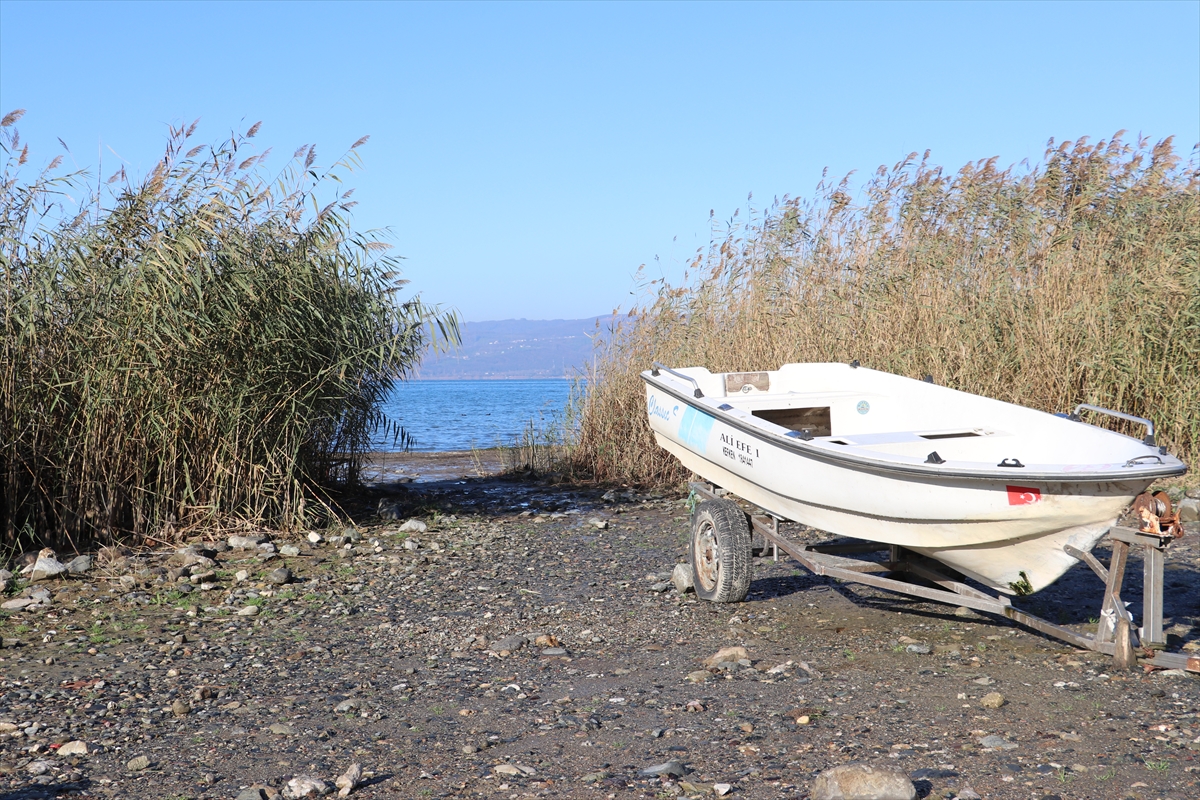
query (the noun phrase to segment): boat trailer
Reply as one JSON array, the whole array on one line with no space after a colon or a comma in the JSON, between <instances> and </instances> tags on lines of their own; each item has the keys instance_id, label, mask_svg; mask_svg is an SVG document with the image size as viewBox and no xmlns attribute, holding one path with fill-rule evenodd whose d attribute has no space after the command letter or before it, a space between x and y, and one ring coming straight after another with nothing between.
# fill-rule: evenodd
<instances>
[{"instance_id":1,"label":"boat trailer","mask_svg":"<svg viewBox=\"0 0 1200 800\"><path fill-rule=\"evenodd\" d=\"M1097 633L1084 635L1014 607L1007 596L988 594L938 571L914 553L899 546L865 541L845 544L800 545L779 533L779 517L759 509L758 513L747 514L752 534L762 537L777 562L780 550L815 574L1000 616L1083 649L1111 655L1117 669L1132 669L1139 663L1153 667L1200 673L1200 656L1164 652L1166 641L1163 629L1163 578L1165 550L1177 535L1178 525L1150 524L1148 532L1114 525L1107 534L1112 544L1112 555L1107 568L1093 555L1068 546L1065 551L1091 568L1105 586ZM1133 617L1120 598L1130 547L1142 547L1144 576L1141 631L1134 628ZM705 482L689 482L689 487L694 496L705 500L727 502L732 493ZM905 572L925 580L940 588L914 584L879 573ZM871 561L846 556L889 551L885 561Z\"/></svg>"}]
</instances>

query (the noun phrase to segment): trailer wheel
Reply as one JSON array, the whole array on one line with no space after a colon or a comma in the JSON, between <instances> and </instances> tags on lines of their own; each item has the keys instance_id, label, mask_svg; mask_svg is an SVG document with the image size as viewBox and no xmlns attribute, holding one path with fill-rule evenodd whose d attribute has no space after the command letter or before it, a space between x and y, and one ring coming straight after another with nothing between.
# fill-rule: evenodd
<instances>
[{"instance_id":1,"label":"trailer wheel","mask_svg":"<svg viewBox=\"0 0 1200 800\"><path fill-rule=\"evenodd\" d=\"M725 603L743 601L747 593L751 578L751 545L750 530L744 512L734 503L724 500L705 501L696 506L692 519L690 556L693 569L695 592L701 599Z\"/></svg>"}]
</instances>

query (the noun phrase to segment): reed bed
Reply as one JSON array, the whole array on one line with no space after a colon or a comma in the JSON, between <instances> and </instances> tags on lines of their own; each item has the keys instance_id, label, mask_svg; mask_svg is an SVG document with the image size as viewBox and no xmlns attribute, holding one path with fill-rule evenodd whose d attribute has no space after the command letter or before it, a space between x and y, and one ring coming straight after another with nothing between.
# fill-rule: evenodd
<instances>
[{"instance_id":1,"label":"reed bed","mask_svg":"<svg viewBox=\"0 0 1200 800\"><path fill-rule=\"evenodd\" d=\"M19 140L16 111L3 119L0 141L5 161L0 189L0 264L3 270L3 357L0 369L0 505L4 542L9 548L80 546L93 540L173 540L195 526L261 524L298 528L327 513L325 486L355 481L374 428L383 423L379 402L430 346L457 338L457 317L400 294L404 285L380 232L357 232L350 224L350 191L341 191L343 177L358 166L358 141L332 168L317 169L315 147L302 147L279 174L269 174L250 144L260 125L217 145L194 144L195 125L171 131L165 155L145 179L133 182L120 170L104 184L80 173L61 173L61 157L27 178L29 148Z\"/></svg>"},{"instance_id":2,"label":"reed bed","mask_svg":"<svg viewBox=\"0 0 1200 800\"><path fill-rule=\"evenodd\" d=\"M1195 154L1185 164L1169 140L1126 142L1121 133L1107 141L1050 142L1041 165L998 169L994 159L970 163L951 174L914 154L889 169L881 167L852 198L848 180L821 182L813 199L786 198L740 222L732 219L695 257L681 286L650 283L651 292L600 347L593 381L576 401L580 423L569 463L575 474L613 483L659 484L679 482L686 473L655 444L647 427L640 373L656 360L672 365L702 365L716 372L773 369L784 363L859 360L866 366L914 377L930 375L940 384L1049 411L1062 411L1084 401L1155 419L1161 443L1194 464L1200 455L1200 179Z\"/></svg>"}]
</instances>

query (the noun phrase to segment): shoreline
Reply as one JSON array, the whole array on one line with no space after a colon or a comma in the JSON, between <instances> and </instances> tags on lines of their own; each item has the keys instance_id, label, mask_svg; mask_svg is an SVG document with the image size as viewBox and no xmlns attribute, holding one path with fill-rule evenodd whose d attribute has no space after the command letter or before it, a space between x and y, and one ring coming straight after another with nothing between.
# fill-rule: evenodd
<instances>
[{"instance_id":1,"label":"shoreline","mask_svg":"<svg viewBox=\"0 0 1200 800\"><path fill-rule=\"evenodd\" d=\"M367 453L363 469L363 481L371 485L395 483L419 483L495 476L503 472L507 467L503 454L506 448L495 447L475 450L398 452L378 451Z\"/></svg>"}]
</instances>

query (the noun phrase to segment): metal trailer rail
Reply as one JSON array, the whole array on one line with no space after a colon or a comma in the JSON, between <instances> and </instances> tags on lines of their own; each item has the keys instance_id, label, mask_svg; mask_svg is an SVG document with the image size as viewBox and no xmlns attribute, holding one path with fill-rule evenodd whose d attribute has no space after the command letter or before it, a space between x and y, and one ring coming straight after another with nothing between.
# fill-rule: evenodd
<instances>
[{"instance_id":1,"label":"metal trailer rail","mask_svg":"<svg viewBox=\"0 0 1200 800\"><path fill-rule=\"evenodd\" d=\"M899 546L868 542L836 545L800 545L780 535L778 528L780 517L761 511L748 515L752 531L762 536L771 547L776 561L781 550L814 574L872 586L876 588L1000 616L1083 649L1112 655L1117 668L1131 669L1139 662L1152 666L1200 673L1200 656L1161 652L1165 646L1162 618L1164 552L1172 539L1117 526L1107 533L1112 542L1112 557L1107 568L1094 556L1067 546L1065 552L1087 564L1105 585L1097 633L1084 635L1013 607L1007 596L987 594L913 559L914 554ZM1140 638L1133 627L1133 619L1120 597L1130 547L1144 548L1143 624ZM703 482L688 483L694 495L709 500L721 500L732 494ZM935 584L938 588L916 585L876 573L907 572ZM883 563L850 558L843 554L883 552L889 551L889 558Z\"/></svg>"}]
</instances>

